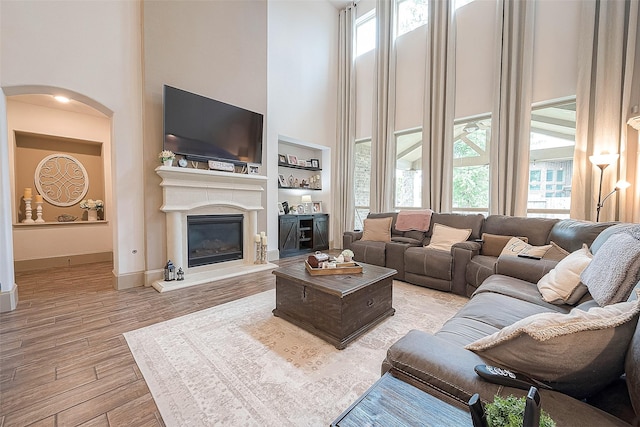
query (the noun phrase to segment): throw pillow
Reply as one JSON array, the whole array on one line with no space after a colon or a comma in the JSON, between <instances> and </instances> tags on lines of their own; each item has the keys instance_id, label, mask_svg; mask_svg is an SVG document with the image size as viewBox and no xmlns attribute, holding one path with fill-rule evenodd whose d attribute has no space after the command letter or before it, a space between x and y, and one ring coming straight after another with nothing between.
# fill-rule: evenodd
<instances>
[{"instance_id":1,"label":"throw pillow","mask_svg":"<svg viewBox=\"0 0 640 427\"><path fill-rule=\"evenodd\" d=\"M582 272L590 263L592 256L586 244L582 248L572 253L565 258L558 262L558 264L538 281L537 286L544 300L553 304L568 304L570 300L574 305L585 294L587 290L586 286L581 286L580 276Z\"/></svg>"},{"instance_id":2,"label":"throw pillow","mask_svg":"<svg viewBox=\"0 0 640 427\"><path fill-rule=\"evenodd\" d=\"M425 246L427 248L446 251L450 251L453 244L466 241L471 234L472 230L470 229L459 229L443 225L438 223L434 223L433 232L429 244Z\"/></svg>"},{"instance_id":3,"label":"throw pillow","mask_svg":"<svg viewBox=\"0 0 640 427\"><path fill-rule=\"evenodd\" d=\"M639 300L602 307L595 307L585 311L575 308L567 314L553 312L535 314L512 324L493 334L476 341L464 347L501 366L524 373L536 379L547 383L556 390L580 399L593 395L603 389L610 383L619 378L624 371L626 351L635 330L640 310Z\"/></svg>"},{"instance_id":4,"label":"throw pillow","mask_svg":"<svg viewBox=\"0 0 640 427\"><path fill-rule=\"evenodd\" d=\"M551 247L552 245L537 246L533 246L516 237L512 237L505 246L501 252L500 256L504 255L515 256L520 255L524 255L534 257L542 258Z\"/></svg>"},{"instance_id":5,"label":"throw pillow","mask_svg":"<svg viewBox=\"0 0 640 427\"><path fill-rule=\"evenodd\" d=\"M384 218L368 218L364 220L362 241L374 241L391 242L391 226L393 219L392 217L388 217Z\"/></svg>"},{"instance_id":6,"label":"throw pillow","mask_svg":"<svg viewBox=\"0 0 640 427\"><path fill-rule=\"evenodd\" d=\"M594 256L593 260L581 275L581 280L588 288L593 298L602 306L626 300L634 286L638 281L640 273L640 225L611 236L603 243Z\"/></svg>"},{"instance_id":7,"label":"throw pillow","mask_svg":"<svg viewBox=\"0 0 640 427\"><path fill-rule=\"evenodd\" d=\"M498 257L501 253L504 248L513 236L491 234L487 233L483 233L481 237L482 237L482 242L481 253L482 255ZM528 239L525 237L518 237L526 243Z\"/></svg>"},{"instance_id":8,"label":"throw pillow","mask_svg":"<svg viewBox=\"0 0 640 427\"><path fill-rule=\"evenodd\" d=\"M542 259L546 259L556 261L560 261L569 255L570 253L555 243L556 242L550 241L551 247L544 255Z\"/></svg>"}]
</instances>

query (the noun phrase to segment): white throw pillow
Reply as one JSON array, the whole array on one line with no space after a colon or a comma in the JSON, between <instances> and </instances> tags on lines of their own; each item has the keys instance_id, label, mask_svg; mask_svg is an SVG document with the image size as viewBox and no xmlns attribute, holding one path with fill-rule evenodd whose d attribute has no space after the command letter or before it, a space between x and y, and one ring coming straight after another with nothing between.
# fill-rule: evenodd
<instances>
[{"instance_id":1,"label":"white throw pillow","mask_svg":"<svg viewBox=\"0 0 640 427\"><path fill-rule=\"evenodd\" d=\"M587 246L584 244L582 248L570 254L559 262L556 267L543 276L537 283L538 288L544 300L553 304L565 304L570 302L574 304L585 294L587 290L586 286L581 286L581 281L580 276L583 271L589 264L593 257ZM573 295L577 293L581 295Z\"/></svg>"},{"instance_id":2,"label":"white throw pillow","mask_svg":"<svg viewBox=\"0 0 640 427\"><path fill-rule=\"evenodd\" d=\"M446 226L435 222L432 235L429 244L425 246L427 248L446 251L450 251L453 244L466 241L471 234L472 230L470 229L459 229Z\"/></svg>"}]
</instances>

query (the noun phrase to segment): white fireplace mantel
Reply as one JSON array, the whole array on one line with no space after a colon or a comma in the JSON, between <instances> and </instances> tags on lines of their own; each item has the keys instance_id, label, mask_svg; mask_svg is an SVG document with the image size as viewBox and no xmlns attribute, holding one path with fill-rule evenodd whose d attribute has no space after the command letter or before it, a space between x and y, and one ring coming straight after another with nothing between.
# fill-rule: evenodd
<instances>
[{"instance_id":1,"label":"white fireplace mantel","mask_svg":"<svg viewBox=\"0 0 640 427\"><path fill-rule=\"evenodd\" d=\"M264 270L276 268L274 264L256 264L254 236L258 234L257 223L257 212L263 209L262 198L267 178L260 175L252 175L166 166L160 166L155 170L162 179L161 186L163 190L163 204L160 209L166 214L167 248L167 257L172 260L176 268L181 267L185 273L185 281L156 281L151 285L160 292L182 288ZM224 215L243 214L243 259L189 268L187 248L187 215Z\"/></svg>"}]
</instances>

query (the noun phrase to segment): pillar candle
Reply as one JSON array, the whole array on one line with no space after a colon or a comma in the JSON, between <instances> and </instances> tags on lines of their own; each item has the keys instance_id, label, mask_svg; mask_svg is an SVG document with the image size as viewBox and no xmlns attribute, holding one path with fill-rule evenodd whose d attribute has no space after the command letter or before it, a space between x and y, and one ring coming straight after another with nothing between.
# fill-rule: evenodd
<instances>
[{"instance_id":1,"label":"pillar candle","mask_svg":"<svg viewBox=\"0 0 640 427\"><path fill-rule=\"evenodd\" d=\"M266 233L263 231L259 233L261 234L260 235L262 238L265 237Z\"/></svg>"},{"instance_id":2,"label":"pillar candle","mask_svg":"<svg viewBox=\"0 0 640 427\"><path fill-rule=\"evenodd\" d=\"M43 198L42 195L38 194L36 194L35 197L35 202L37 203L41 203L43 202Z\"/></svg>"},{"instance_id":3,"label":"pillar candle","mask_svg":"<svg viewBox=\"0 0 640 427\"><path fill-rule=\"evenodd\" d=\"M261 236L261 241L262 245L267 245L267 236L265 235L263 236Z\"/></svg>"},{"instance_id":4,"label":"pillar candle","mask_svg":"<svg viewBox=\"0 0 640 427\"><path fill-rule=\"evenodd\" d=\"M30 188L25 188L24 191L24 198L26 199L30 199L32 196L32 189Z\"/></svg>"},{"instance_id":5,"label":"pillar candle","mask_svg":"<svg viewBox=\"0 0 640 427\"><path fill-rule=\"evenodd\" d=\"M254 241L257 243L259 243L261 238L262 237L258 234L257 233L254 237Z\"/></svg>"}]
</instances>

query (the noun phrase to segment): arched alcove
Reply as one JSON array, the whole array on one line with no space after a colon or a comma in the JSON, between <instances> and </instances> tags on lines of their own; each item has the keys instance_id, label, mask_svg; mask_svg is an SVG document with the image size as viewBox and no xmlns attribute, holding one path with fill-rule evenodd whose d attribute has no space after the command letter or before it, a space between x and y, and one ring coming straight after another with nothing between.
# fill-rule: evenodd
<instances>
[{"instance_id":1,"label":"arched alcove","mask_svg":"<svg viewBox=\"0 0 640 427\"><path fill-rule=\"evenodd\" d=\"M31 85L3 88L5 94L7 134L3 143L8 160L8 168L2 168L3 180L9 182L11 214L10 232L13 238L12 260L15 271L26 271L41 268L64 266L109 260L113 259L113 226L109 220L113 209L112 184L112 111L89 97L67 89L47 86ZM79 201L67 206L51 203L51 198L44 197L41 206L41 214L37 213L36 194L43 189L36 170L43 160L57 155L71 157L77 160L85 171L88 183L84 199L99 199L104 201L104 208L97 222L87 222L87 212L80 207ZM33 195L31 219L35 222L25 221L28 211L23 196L28 187ZM69 100L64 103L56 101L55 96L63 96ZM74 217L74 221L61 221Z\"/></svg>"}]
</instances>

